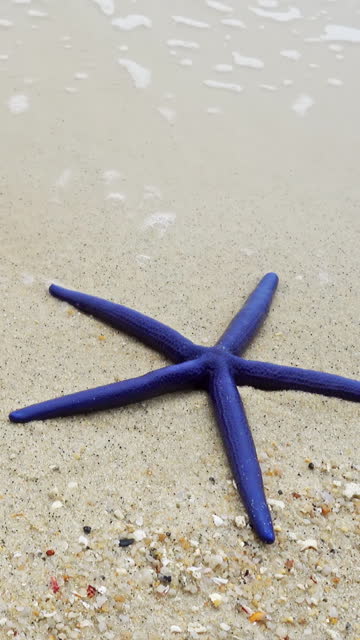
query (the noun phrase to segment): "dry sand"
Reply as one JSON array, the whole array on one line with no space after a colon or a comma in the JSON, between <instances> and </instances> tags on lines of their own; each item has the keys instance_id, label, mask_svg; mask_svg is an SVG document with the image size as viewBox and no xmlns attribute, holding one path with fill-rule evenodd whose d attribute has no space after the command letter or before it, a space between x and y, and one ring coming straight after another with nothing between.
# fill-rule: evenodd
<instances>
[{"instance_id":1,"label":"dry sand","mask_svg":"<svg viewBox=\"0 0 360 640\"><path fill-rule=\"evenodd\" d=\"M298 10L276 2L242 3L160 1L62 0L1 0L0 11L1 254L0 259L1 320L0 637L33 640L108 640L308 638L342 640L359 639L359 499L348 485L359 482L359 406L354 403L294 392L266 394L246 387L242 393L259 454L276 527L277 543L265 547L254 537L237 494L207 397L201 393L177 394L123 409L80 417L14 426L6 418L11 410L58 395L141 374L165 363L156 352L49 297L46 286L53 281L126 304L169 324L200 344L212 344L265 272L277 271L281 282L267 320L247 354L253 358L313 368L360 379L359 122L360 11L351 0L302 2ZM135 544L120 549L118 539L135 536Z\"/></svg>"}]
</instances>

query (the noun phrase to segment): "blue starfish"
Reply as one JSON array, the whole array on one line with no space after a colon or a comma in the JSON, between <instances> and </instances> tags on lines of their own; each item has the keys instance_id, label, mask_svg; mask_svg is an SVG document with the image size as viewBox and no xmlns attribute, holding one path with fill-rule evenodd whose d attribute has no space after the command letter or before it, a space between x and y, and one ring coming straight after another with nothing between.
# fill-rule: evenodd
<instances>
[{"instance_id":1,"label":"blue starfish","mask_svg":"<svg viewBox=\"0 0 360 640\"><path fill-rule=\"evenodd\" d=\"M337 397L360 402L360 382L335 375L297 368L243 359L235 354L243 351L253 337L267 313L278 282L277 274L267 273L214 347L198 346L174 330L161 323L127 307L85 294L68 290L54 284L50 286L50 294L132 335L161 352L177 364L156 370L139 377L64 396L12 412L9 417L13 422L25 422L118 407L137 402L169 392L194 388L207 390L211 396L225 447L237 486L248 514L250 522L260 539L267 543L274 542L275 536L271 517L265 496L261 473L253 440L237 386L249 385L264 390L299 390Z\"/></svg>"}]
</instances>

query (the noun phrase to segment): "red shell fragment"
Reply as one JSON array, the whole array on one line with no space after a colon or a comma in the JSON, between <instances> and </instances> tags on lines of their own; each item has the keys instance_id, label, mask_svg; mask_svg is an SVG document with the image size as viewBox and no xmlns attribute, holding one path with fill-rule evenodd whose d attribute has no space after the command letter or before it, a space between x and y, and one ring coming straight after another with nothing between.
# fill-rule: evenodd
<instances>
[{"instance_id":1,"label":"red shell fragment","mask_svg":"<svg viewBox=\"0 0 360 640\"><path fill-rule=\"evenodd\" d=\"M60 587L56 578L52 576L50 579L50 586L53 592L53 593L57 593L60 589Z\"/></svg>"},{"instance_id":2,"label":"red shell fragment","mask_svg":"<svg viewBox=\"0 0 360 640\"><path fill-rule=\"evenodd\" d=\"M97 591L97 590L94 586L90 585L88 585L87 588L87 596L90 598L94 597L96 595Z\"/></svg>"}]
</instances>

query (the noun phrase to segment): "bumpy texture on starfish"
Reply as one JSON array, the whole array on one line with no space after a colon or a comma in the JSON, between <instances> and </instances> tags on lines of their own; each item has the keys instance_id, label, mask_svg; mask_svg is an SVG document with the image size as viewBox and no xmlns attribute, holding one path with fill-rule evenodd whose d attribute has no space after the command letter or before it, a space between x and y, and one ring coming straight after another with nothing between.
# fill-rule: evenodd
<instances>
[{"instance_id":1,"label":"bumpy texture on starfish","mask_svg":"<svg viewBox=\"0 0 360 640\"><path fill-rule=\"evenodd\" d=\"M50 294L134 336L161 352L176 363L139 377L76 393L40 403L11 413L9 417L13 422L25 422L118 407L137 402L169 392L194 388L207 390L211 396L224 444L238 489L249 517L250 522L260 539L267 543L274 542L275 536L271 517L265 496L260 468L254 444L237 386L249 385L264 390L285 390L292 389L327 395L360 402L360 382L335 375L263 362L246 360L236 355L244 350L251 340L265 317L278 283L278 276L273 273L267 273L214 347L198 346L171 328L134 310L99 298L68 290L56 285L50 285Z\"/></svg>"}]
</instances>

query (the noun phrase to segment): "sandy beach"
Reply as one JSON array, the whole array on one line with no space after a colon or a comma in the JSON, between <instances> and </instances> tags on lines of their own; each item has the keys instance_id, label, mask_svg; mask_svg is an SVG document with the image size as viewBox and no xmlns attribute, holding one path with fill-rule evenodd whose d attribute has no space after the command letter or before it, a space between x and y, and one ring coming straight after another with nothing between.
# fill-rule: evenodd
<instances>
[{"instance_id":1,"label":"sandy beach","mask_svg":"<svg viewBox=\"0 0 360 640\"><path fill-rule=\"evenodd\" d=\"M268 317L246 353L248 358L324 371L360 380L359 121L360 8L348 0L301 2L297 8L276 0L242 3L215 1L3 0L0 4L0 132L2 163L0 175L0 328L1 340L0 415L2 439L0 454L0 637L21 640L261 640L359 640L359 551L360 517L359 403L293 391L263 392L246 386L240 390L258 452L276 533L276 543L266 546L254 535L233 481L208 395L200 392L175 393L120 409L26 424L10 423L9 412L43 400L141 375L168 363L159 353L48 295L51 282L127 305L166 323L200 345L213 345L264 274L273 270L281 278Z\"/></svg>"}]
</instances>

